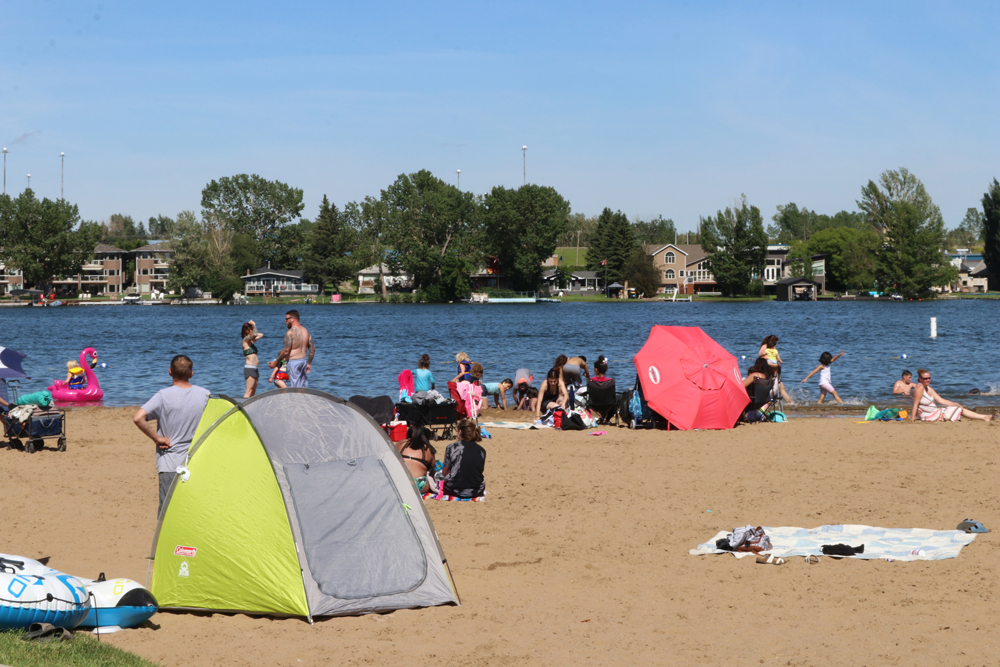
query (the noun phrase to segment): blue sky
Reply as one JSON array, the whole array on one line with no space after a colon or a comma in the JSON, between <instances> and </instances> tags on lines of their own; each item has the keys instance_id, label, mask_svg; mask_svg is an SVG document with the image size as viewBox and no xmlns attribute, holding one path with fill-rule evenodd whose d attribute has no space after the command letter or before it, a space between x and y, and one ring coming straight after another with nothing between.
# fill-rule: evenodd
<instances>
[{"instance_id":1,"label":"blue sky","mask_svg":"<svg viewBox=\"0 0 1000 667\"><path fill-rule=\"evenodd\" d=\"M885 170L906 166L922 180L953 227L999 174L1000 4L981 2L787 3L399 2L335 3L189 2L156 3L7 1L0 12L0 140L7 149L7 192L21 192L28 172L37 195L59 197L59 152L67 153L65 194L88 220L125 212L139 219L200 207L200 191L210 179L247 172L305 189L306 217L313 217L324 193L339 205L377 193L400 174L425 168L452 183L461 168L461 188L482 194L495 185L515 187L522 183L522 145L527 145L527 180L557 188L578 212L597 214L605 206L633 215L673 217L682 232L743 194L769 219L777 205L792 201L827 214L854 208L862 186Z\"/></svg>"}]
</instances>

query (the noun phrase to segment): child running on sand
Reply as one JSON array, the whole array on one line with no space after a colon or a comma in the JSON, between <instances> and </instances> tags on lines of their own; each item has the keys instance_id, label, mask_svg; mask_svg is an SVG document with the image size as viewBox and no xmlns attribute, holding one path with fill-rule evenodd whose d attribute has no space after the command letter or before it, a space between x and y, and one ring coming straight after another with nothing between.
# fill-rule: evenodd
<instances>
[{"instance_id":1,"label":"child running on sand","mask_svg":"<svg viewBox=\"0 0 1000 667\"><path fill-rule=\"evenodd\" d=\"M819 365L801 381L804 383L811 377L818 372L820 373L819 385L821 394L818 402L822 403L827 393L832 395L839 405L843 402L832 385L831 380L830 365L845 353L845 350L833 357L830 352L826 351L819 357Z\"/></svg>"}]
</instances>

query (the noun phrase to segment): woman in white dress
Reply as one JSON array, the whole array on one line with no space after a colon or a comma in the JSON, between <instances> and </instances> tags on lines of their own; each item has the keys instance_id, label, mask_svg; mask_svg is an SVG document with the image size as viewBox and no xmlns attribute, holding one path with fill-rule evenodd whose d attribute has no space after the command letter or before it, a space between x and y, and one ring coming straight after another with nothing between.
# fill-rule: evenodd
<instances>
[{"instance_id":1,"label":"woman in white dress","mask_svg":"<svg viewBox=\"0 0 1000 667\"><path fill-rule=\"evenodd\" d=\"M993 416L979 414L956 403L939 396L930 386L931 376L929 371L925 369L918 369L918 383L913 393L913 408L910 415L911 422L918 418L923 421L958 421L963 417L990 422Z\"/></svg>"}]
</instances>

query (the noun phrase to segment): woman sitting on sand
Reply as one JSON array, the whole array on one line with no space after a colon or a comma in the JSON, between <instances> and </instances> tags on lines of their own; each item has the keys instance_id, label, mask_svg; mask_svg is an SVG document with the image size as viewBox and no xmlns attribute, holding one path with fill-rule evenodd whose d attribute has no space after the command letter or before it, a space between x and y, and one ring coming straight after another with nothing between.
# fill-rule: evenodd
<instances>
[{"instance_id":1,"label":"woman sitting on sand","mask_svg":"<svg viewBox=\"0 0 1000 667\"><path fill-rule=\"evenodd\" d=\"M459 422L458 428L461 440L448 446L446 450L442 471L443 494L461 498L477 498L485 495L485 483L484 474L486 451L479 443L481 439L479 428L475 422L469 419L464 419Z\"/></svg>"},{"instance_id":2,"label":"woman sitting on sand","mask_svg":"<svg viewBox=\"0 0 1000 667\"><path fill-rule=\"evenodd\" d=\"M918 416L921 421L958 421L964 416L972 419L988 421L992 419L992 415L982 415L965 408L959 404L940 397L930 386L931 375L927 369L918 369L918 384L913 393L914 401L909 420L914 421ZM939 407L937 403L940 403L944 407Z\"/></svg>"},{"instance_id":3,"label":"woman sitting on sand","mask_svg":"<svg viewBox=\"0 0 1000 667\"><path fill-rule=\"evenodd\" d=\"M428 487L428 478L433 478L435 467L435 449L430 444L426 428L421 424L411 424L408 429L407 438L402 445L400 453L416 484L419 491L424 492Z\"/></svg>"},{"instance_id":4,"label":"woman sitting on sand","mask_svg":"<svg viewBox=\"0 0 1000 667\"><path fill-rule=\"evenodd\" d=\"M542 383L541 395L536 405L535 413L536 419L540 418L542 413L555 408L565 408L568 400L568 395L566 387L563 381L561 368L554 367L548 372L546 380Z\"/></svg>"}]
</instances>

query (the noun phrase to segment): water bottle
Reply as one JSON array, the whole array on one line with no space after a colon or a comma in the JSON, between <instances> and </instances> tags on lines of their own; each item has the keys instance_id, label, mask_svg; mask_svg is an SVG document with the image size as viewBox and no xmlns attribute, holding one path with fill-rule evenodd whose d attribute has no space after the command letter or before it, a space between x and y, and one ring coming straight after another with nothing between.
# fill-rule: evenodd
<instances>
[{"instance_id":1,"label":"water bottle","mask_svg":"<svg viewBox=\"0 0 1000 667\"><path fill-rule=\"evenodd\" d=\"M926 555L926 551L923 549L915 549L910 552L912 556L917 556L922 557Z\"/></svg>"}]
</instances>

